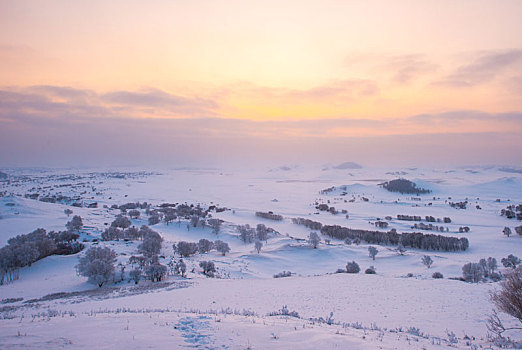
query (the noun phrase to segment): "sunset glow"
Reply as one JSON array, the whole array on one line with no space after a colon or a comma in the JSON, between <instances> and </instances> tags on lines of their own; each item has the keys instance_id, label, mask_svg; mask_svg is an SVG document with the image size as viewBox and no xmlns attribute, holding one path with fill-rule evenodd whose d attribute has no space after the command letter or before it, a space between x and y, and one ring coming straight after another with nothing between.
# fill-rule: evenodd
<instances>
[{"instance_id":1,"label":"sunset glow","mask_svg":"<svg viewBox=\"0 0 522 350\"><path fill-rule=\"evenodd\" d=\"M175 148L180 137L204 137L209 143L196 146L205 149L220 137L250 137L261 144L284 137L306 143L308 138L335 140L341 145L343 138L403 135L464 134L470 136L486 133L509 149L501 159L489 159L485 161L520 162L521 158L511 148L520 148L520 141L505 144L506 140L520 140L522 128L522 3L518 1L295 1L87 1L0 1L0 123L3 149L15 144L20 151L56 143L48 140L74 129L74 122L102 126L101 121L132 129L136 120L152 120L162 124L161 130L170 130L172 140L162 138L160 143ZM143 140L159 139L152 129L142 131ZM15 157L2 154L2 161L15 164ZM20 139L31 139L32 146L18 144ZM180 122L191 127L179 128ZM31 134L44 133L35 139ZM374 141L377 149L382 141Z\"/></svg>"}]
</instances>

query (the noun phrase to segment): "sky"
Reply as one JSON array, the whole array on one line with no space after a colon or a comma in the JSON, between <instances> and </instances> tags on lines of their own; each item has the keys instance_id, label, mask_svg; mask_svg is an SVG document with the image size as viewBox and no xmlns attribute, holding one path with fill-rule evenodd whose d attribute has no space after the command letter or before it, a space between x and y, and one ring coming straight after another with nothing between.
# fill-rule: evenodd
<instances>
[{"instance_id":1,"label":"sky","mask_svg":"<svg viewBox=\"0 0 522 350\"><path fill-rule=\"evenodd\" d=\"M522 1L441 0L431 1L408 0L386 1L229 0L143 0L83 1L57 0L0 0L0 166L152 165L212 165L274 162L281 163L354 161L370 166L489 164L522 165Z\"/></svg>"}]
</instances>

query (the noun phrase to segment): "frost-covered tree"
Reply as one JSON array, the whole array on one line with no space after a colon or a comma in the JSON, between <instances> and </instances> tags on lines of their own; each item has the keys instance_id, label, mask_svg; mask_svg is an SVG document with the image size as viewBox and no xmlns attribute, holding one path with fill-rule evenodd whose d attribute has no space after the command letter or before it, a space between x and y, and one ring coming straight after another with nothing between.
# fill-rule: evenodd
<instances>
[{"instance_id":1,"label":"frost-covered tree","mask_svg":"<svg viewBox=\"0 0 522 350\"><path fill-rule=\"evenodd\" d=\"M200 217L197 215L192 215L190 218L190 223L194 228L197 227L200 221Z\"/></svg>"},{"instance_id":2,"label":"frost-covered tree","mask_svg":"<svg viewBox=\"0 0 522 350\"><path fill-rule=\"evenodd\" d=\"M497 261L496 259L492 257L488 257L486 264L488 272L488 275L492 275L498 267Z\"/></svg>"},{"instance_id":3,"label":"frost-covered tree","mask_svg":"<svg viewBox=\"0 0 522 350\"><path fill-rule=\"evenodd\" d=\"M142 273L140 269L134 269L129 272L129 273L130 278L136 283L134 284L138 284L141 278Z\"/></svg>"},{"instance_id":4,"label":"frost-covered tree","mask_svg":"<svg viewBox=\"0 0 522 350\"><path fill-rule=\"evenodd\" d=\"M111 227L115 227L125 229L131 226L131 222L128 217L121 215L120 215L115 218L115 220L111 223Z\"/></svg>"},{"instance_id":5,"label":"frost-covered tree","mask_svg":"<svg viewBox=\"0 0 522 350\"><path fill-rule=\"evenodd\" d=\"M259 255L260 251L261 250L263 245L261 241L257 240L256 239L255 245L255 249Z\"/></svg>"},{"instance_id":6,"label":"frost-covered tree","mask_svg":"<svg viewBox=\"0 0 522 350\"><path fill-rule=\"evenodd\" d=\"M215 274L216 270L214 262L210 261L201 261L199 264L199 266L203 269L203 273L207 276L212 277L214 277L214 272Z\"/></svg>"},{"instance_id":7,"label":"frost-covered tree","mask_svg":"<svg viewBox=\"0 0 522 350\"><path fill-rule=\"evenodd\" d=\"M317 232L312 232L309 234L309 238L308 241L311 246L316 250L320 242L320 238Z\"/></svg>"},{"instance_id":8,"label":"frost-covered tree","mask_svg":"<svg viewBox=\"0 0 522 350\"><path fill-rule=\"evenodd\" d=\"M433 259L428 255L424 255L421 259L422 263L428 268L430 268L433 263Z\"/></svg>"},{"instance_id":9,"label":"frost-covered tree","mask_svg":"<svg viewBox=\"0 0 522 350\"><path fill-rule=\"evenodd\" d=\"M218 235L221 229L221 227L224 221L220 219L214 218L212 218L208 220L209 227L210 226L212 229L214 234Z\"/></svg>"},{"instance_id":10,"label":"frost-covered tree","mask_svg":"<svg viewBox=\"0 0 522 350\"><path fill-rule=\"evenodd\" d=\"M174 250L183 257L188 257L197 253L198 251L198 244L193 242L180 241L177 245L175 243L173 246Z\"/></svg>"},{"instance_id":11,"label":"frost-covered tree","mask_svg":"<svg viewBox=\"0 0 522 350\"><path fill-rule=\"evenodd\" d=\"M245 243L251 243L254 238L256 231L248 224L245 225L240 225L238 226L239 236L241 240Z\"/></svg>"},{"instance_id":12,"label":"frost-covered tree","mask_svg":"<svg viewBox=\"0 0 522 350\"><path fill-rule=\"evenodd\" d=\"M157 232L150 229L151 228L144 229L142 226L142 231L144 231L143 242L138 246L138 250L143 254L150 257L151 256L157 255L160 253L163 239Z\"/></svg>"},{"instance_id":13,"label":"frost-covered tree","mask_svg":"<svg viewBox=\"0 0 522 350\"><path fill-rule=\"evenodd\" d=\"M114 273L115 268L114 264L116 261L116 255L115 251L107 247L92 247L87 250L85 255L80 259L79 263L76 267L79 274L83 276L88 277L88 281L101 287L105 283L110 280Z\"/></svg>"},{"instance_id":14,"label":"frost-covered tree","mask_svg":"<svg viewBox=\"0 0 522 350\"><path fill-rule=\"evenodd\" d=\"M263 224L258 224L256 227L256 235L258 240L260 241L264 241L266 242L268 238L268 228Z\"/></svg>"},{"instance_id":15,"label":"frost-covered tree","mask_svg":"<svg viewBox=\"0 0 522 350\"><path fill-rule=\"evenodd\" d=\"M65 226L66 226L67 230L72 231L79 231L83 226L82 218L80 216L76 215L70 220L72 221L67 222Z\"/></svg>"},{"instance_id":16,"label":"frost-covered tree","mask_svg":"<svg viewBox=\"0 0 522 350\"><path fill-rule=\"evenodd\" d=\"M368 247L369 257L371 257L374 261L375 259L375 258L378 253L378 249L372 246L370 246Z\"/></svg>"},{"instance_id":17,"label":"frost-covered tree","mask_svg":"<svg viewBox=\"0 0 522 350\"><path fill-rule=\"evenodd\" d=\"M145 271L148 279L149 279L153 282L159 282L166 276L167 272L167 268L165 265L161 264L157 261L157 256L156 258L152 260L151 264L146 267Z\"/></svg>"},{"instance_id":18,"label":"frost-covered tree","mask_svg":"<svg viewBox=\"0 0 522 350\"><path fill-rule=\"evenodd\" d=\"M358 264L354 261L350 262L348 262L346 266L346 272L349 273L358 273L360 272L360 268Z\"/></svg>"},{"instance_id":19,"label":"frost-covered tree","mask_svg":"<svg viewBox=\"0 0 522 350\"><path fill-rule=\"evenodd\" d=\"M74 212L70 209L68 208L67 207L64 211L64 212L67 216L68 217Z\"/></svg>"},{"instance_id":20,"label":"frost-covered tree","mask_svg":"<svg viewBox=\"0 0 522 350\"><path fill-rule=\"evenodd\" d=\"M184 259L180 259L176 264L174 269L176 274L180 275L183 277L185 277L186 269L187 269L186 265L183 260Z\"/></svg>"},{"instance_id":21,"label":"frost-covered tree","mask_svg":"<svg viewBox=\"0 0 522 350\"><path fill-rule=\"evenodd\" d=\"M118 240L123 238L124 234L123 230L113 226L111 226L104 230L101 235L101 239L104 241Z\"/></svg>"},{"instance_id":22,"label":"frost-covered tree","mask_svg":"<svg viewBox=\"0 0 522 350\"><path fill-rule=\"evenodd\" d=\"M507 236L508 238L512 233L512 232L510 228L508 227L504 227L503 232L503 234Z\"/></svg>"},{"instance_id":23,"label":"frost-covered tree","mask_svg":"<svg viewBox=\"0 0 522 350\"><path fill-rule=\"evenodd\" d=\"M164 216L164 220L167 225L171 222L172 222L177 219L177 216L174 211L167 211Z\"/></svg>"},{"instance_id":24,"label":"frost-covered tree","mask_svg":"<svg viewBox=\"0 0 522 350\"><path fill-rule=\"evenodd\" d=\"M214 248L214 243L209 240L205 239L200 239L198 243L198 250L200 254L206 253L210 251Z\"/></svg>"},{"instance_id":25,"label":"frost-covered tree","mask_svg":"<svg viewBox=\"0 0 522 350\"><path fill-rule=\"evenodd\" d=\"M407 250L405 248L402 244L403 243L399 243L397 249L396 247L396 251L400 254L398 255L404 255L404 254Z\"/></svg>"},{"instance_id":26,"label":"frost-covered tree","mask_svg":"<svg viewBox=\"0 0 522 350\"><path fill-rule=\"evenodd\" d=\"M149 216L148 220L148 224L152 226L158 224L160 221L160 216L156 214L152 214L154 215Z\"/></svg>"},{"instance_id":27,"label":"frost-covered tree","mask_svg":"<svg viewBox=\"0 0 522 350\"><path fill-rule=\"evenodd\" d=\"M484 271L483 266L478 263L467 263L462 267L463 277L465 281L477 283L483 280L484 278Z\"/></svg>"},{"instance_id":28,"label":"frost-covered tree","mask_svg":"<svg viewBox=\"0 0 522 350\"><path fill-rule=\"evenodd\" d=\"M130 218L136 219L140 217L140 211L136 209L131 209L133 210L128 211L128 214Z\"/></svg>"},{"instance_id":29,"label":"frost-covered tree","mask_svg":"<svg viewBox=\"0 0 522 350\"><path fill-rule=\"evenodd\" d=\"M220 240L216 240L214 243L215 249L219 252L224 256L226 255L226 253L230 252L230 248L228 244L229 243L224 242Z\"/></svg>"},{"instance_id":30,"label":"frost-covered tree","mask_svg":"<svg viewBox=\"0 0 522 350\"><path fill-rule=\"evenodd\" d=\"M501 261L504 267L509 268L516 269L516 268L521 262L521 261L518 257L513 255L514 254L510 254L507 258L502 258Z\"/></svg>"}]
</instances>

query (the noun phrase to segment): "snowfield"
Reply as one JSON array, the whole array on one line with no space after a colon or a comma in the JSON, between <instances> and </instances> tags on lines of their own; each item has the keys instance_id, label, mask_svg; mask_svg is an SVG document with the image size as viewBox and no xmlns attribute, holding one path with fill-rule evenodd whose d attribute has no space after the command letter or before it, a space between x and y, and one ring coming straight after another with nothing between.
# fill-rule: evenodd
<instances>
[{"instance_id":1,"label":"snowfield","mask_svg":"<svg viewBox=\"0 0 522 350\"><path fill-rule=\"evenodd\" d=\"M266 170L170 169L153 171L90 169L2 169L10 177L0 181L0 247L6 245L10 238L42 228L48 231L63 231L69 218L63 211L68 208L83 219L79 240L87 247L106 246L117 252L117 265L127 266L122 277L118 266L113 280L99 288L77 274L75 267L85 251L71 255L52 255L20 269L18 279L0 286L0 348L89 348L114 349L148 348L255 349L438 349L451 347L462 349L497 348L488 337L487 320L493 309L489 294L499 287L491 280L472 284L460 280L463 264L494 256L501 272L505 269L499 261L510 254L522 257L522 237L513 230L521 221L499 215L508 206L522 204L522 174L508 173L497 167L484 167L445 169L383 169L282 166ZM210 211L211 217L224 220L220 232L215 234L210 227L192 227L186 218L150 225L163 239L159 262L165 265L180 258L171 245L180 241L221 240L229 244L231 251L224 256L216 250L183 258L187 266L186 277L171 273L160 283L143 279L136 285L130 279L129 257L137 255L141 241L101 241L101 234L121 211L110 206L138 202L148 202L153 210L163 203L183 203L227 209ZM401 255L393 245L351 244L320 234L321 240L316 250L307 242L311 229L291 222L299 217L329 225L376 231L419 232L469 239L469 248L464 251L429 251L407 247ZM254 227L261 223L273 229L258 254L253 241L245 244L239 237L238 224ZM406 178L433 192L420 195L389 192L377 185L399 177ZM428 231L412 228L416 221L397 220L397 215L420 216L426 225L425 216L434 216L445 231ZM200 261L213 261L217 269L215 278L204 276ZM362 268L359 274L334 273L354 260ZM146 210L141 210L140 218L130 220L135 227L149 224ZM254 215L259 211L282 215L283 220L270 220ZM337 214L316 209L320 203L335 207ZM434 261L430 269L423 265L420 258L428 254ZM379 251L374 261L368 254L368 246L375 246ZM506 325L515 325L514 318L498 313ZM466 209L454 209L449 203L467 201ZM272 278L283 271L291 271L291 277ZM514 232L509 238L501 232L507 226ZM511 332L509 336L522 342L521 333ZM363 273L371 265L377 270L375 275ZM444 279L432 279L433 272L442 272ZM378 221L388 222L387 228L375 227ZM451 217L451 223L444 223L443 217ZM459 232L467 226L470 232Z\"/></svg>"}]
</instances>

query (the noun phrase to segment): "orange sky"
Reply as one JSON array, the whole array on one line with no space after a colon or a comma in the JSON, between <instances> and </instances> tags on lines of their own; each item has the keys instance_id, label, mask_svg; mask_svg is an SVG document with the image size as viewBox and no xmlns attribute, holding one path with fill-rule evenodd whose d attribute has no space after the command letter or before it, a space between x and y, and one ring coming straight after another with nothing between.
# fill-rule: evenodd
<instances>
[{"instance_id":1,"label":"orange sky","mask_svg":"<svg viewBox=\"0 0 522 350\"><path fill-rule=\"evenodd\" d=\"M60 110L77 111L88 105L91 118L223 118L236 120L289 122L307 120L326 120L355 121L358 126L323 128L321 136L333 137L437 133L522 132L522 122L519 117L522 107L522 2L513 0L497 1L339 1L312 1L300 0L278 1L197 1L138 1L0 0L0 89L9 94L0 101L0 107L10 111L0 114L0 121L14 123L14 115L35 113L58 119L56 105L26 108L27 95L62 105ZM420 123L413 117L427 114L454 118ZM293 127L282 130L303 137L317 132ZM82 98L64 95L63 87L82 92ZM256 128L244 132L258 135Z\"/></svg>"}]
</instances>

